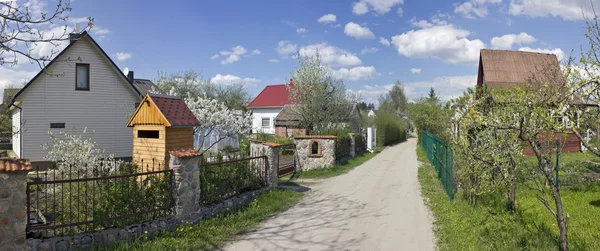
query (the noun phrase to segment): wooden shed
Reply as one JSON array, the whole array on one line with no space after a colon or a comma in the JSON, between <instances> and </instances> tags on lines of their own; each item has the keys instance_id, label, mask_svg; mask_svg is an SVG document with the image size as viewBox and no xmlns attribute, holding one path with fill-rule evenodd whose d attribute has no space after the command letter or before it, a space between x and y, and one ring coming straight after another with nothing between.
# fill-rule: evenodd
<instances>
[{"instance_id":1,"label":"wooden shed","mask_svg":"<svg viewBox=\"0 0 600 251\"><path fill-rule=\"evenodd\" d=\"M144 166L151 165L166 167L169 159L168 151L176 149L189 149L193 148L193 128L200 125L200 123L193 113L187 106L183 100L178 97L158 94L147 94L136 109L126 125L133 128L133 161L139 165L143 162Z\"/></svg>"}]
</instances>

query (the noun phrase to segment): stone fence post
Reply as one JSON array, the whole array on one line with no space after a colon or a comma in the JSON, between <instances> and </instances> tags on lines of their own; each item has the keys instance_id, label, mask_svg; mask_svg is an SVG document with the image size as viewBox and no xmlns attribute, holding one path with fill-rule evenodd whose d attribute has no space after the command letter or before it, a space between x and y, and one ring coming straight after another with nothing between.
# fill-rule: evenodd
<instances>
[{"instance_id":1,"label":"stone fence post","mask_svg":"<svg viewBox=\"0 0 600 251\"><path fill-rule=\"evenodd\" d=\"M350 148L349 152L350 154L350 158L355 158L356 154L356 150L355 135L354 133L348 133L351 142L350 143Z\"/></svg>"},{"instance_id":2,"label":"stone fence post","mask_svg":"<svg viewBox=\"0 0 600 251\"><path fill-rule=\"evenodd\" d=\"M0 159L0 250L29 250L26 241L27 208L26 201L27 172L32 170L29 160L19 159Z\"/></svg>"},{"instance_id":3,"label":"stone fence post","mask_svg":"<svg viewBox=\"0 0 600 251\"><path fill-rule=\"evenodd\" d=\"M200 206L199 204L201 193L199 177L200 166L199 168L200 153L192 149L183 149L179 150L173 150L169 151L170 155L170 167L173 171L175 181L173 194L175 202L174 209L174 214L177 219L183 221L194 221L198 219L200 215Z\"/></svg>"},{"instance_id":4,"label":"stone fence post","mask_svg":"<svg viewBox=\"0 0 600 251\"><path fill-rule=\"evenodd\" d=\"M276 187L278 178L279 156L281 149L280 145L272 142L266 142L255 140L251 140L250 153L252 157L265 156L267 157L267 168L266 172L267 184L270 187Z\"/></svg>"}]
</instances>

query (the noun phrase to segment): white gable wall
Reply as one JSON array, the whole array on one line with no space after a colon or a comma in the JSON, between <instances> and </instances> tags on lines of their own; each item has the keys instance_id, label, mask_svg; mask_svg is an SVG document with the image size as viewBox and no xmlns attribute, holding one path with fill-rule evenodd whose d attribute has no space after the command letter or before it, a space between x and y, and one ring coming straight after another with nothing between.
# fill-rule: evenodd
<instances>
[{"instance_id":1,"label":"white gable wall","mask_svg":"<svg viewBox=\"0 0 600 251\"><path fill-rule=\"evenodd\" d=\"M264 133L273 134L275 133L274 122L275 124L275 118L279 113L282 109L282 107L277 107L275 108L251 108L253 113L252 133L256 133L260 132ZM270 123L269 127L262 127L262 118L270 118Z\"/></svg>"},{"instance_id":2,"label":"white gable wall","mask_svg":"<svg viewBox=\"0 0 600 251\"><path fill-rule=\"evenodd\" d=\"M20 110L18 109L14 109L12 115L12 128L13 133L12 138L12 150L17 156L21 157L21 147L20 134L19 132L21 127L20 114Z\"/></svg>"},{"instance_id":3,"label":"white gable wall","mask_svg":"<svg viewBox=\"0 0 600 251\"><path fill-rule=\"evenodd\" d=\"M51 65L49 72L60 76L41 74L16 100L21 101L23 125L23 158L27 158L33 161L43 161L46 153L40 146L51 142L47 131L57 134L62 131L81 133L85 127L89 128L86 136L91 137L97 143L97 147L104 149L106 154L113 154L117 157L132 157L132 128L125 126L133 110L135 102L139 102L137 94L131 86L93 44L88 38L83 38L65 52ZM90 91L75 90L75 63L90 63ZM50 123L66 123L65 129L50 129Z\"/></svg>"}]
</instances>

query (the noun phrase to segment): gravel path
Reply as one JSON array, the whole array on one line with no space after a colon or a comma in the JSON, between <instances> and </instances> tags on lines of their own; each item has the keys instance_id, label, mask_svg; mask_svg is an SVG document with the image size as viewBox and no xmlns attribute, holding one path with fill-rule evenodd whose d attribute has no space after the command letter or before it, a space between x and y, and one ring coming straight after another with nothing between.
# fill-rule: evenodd
<instances>
[{"instance_id":1,"label":"gravel path","mask_svg":"<svg viewBox=\"0 0 600 251\"><path fill-rule=\"evenodd\" d=\"M421 197L417 174L418 163L415 151L416 139L412 138L407 142L387 149L367 162L347 174L332 178L319 183L310 185L310 190L297 205L266 222L256 230L245 235L240 240L225 248L232 251L243 250L435 250L431 217Z\"/></svg>"}]
</instances>

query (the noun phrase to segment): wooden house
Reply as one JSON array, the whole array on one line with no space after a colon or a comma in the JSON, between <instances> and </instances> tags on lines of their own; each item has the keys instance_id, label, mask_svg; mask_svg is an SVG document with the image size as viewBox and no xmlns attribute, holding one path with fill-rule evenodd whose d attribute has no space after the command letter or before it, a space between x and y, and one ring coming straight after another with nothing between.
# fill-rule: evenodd
<instances>
[{"instance_id":1,"label":"wooden house","mask_svg":"<svg viewBox=\"0 0 600 251\"><path fill-rule=\"evenodd\" d=\"M145 166L154 164L163 167L168 163L169 157L168 151L178 149L189 149L193 148L193 141L194 127L199 126L200 123L193 113L187 106L183 100L178 97L155 94L147 94L135 111L127 123L127 127L133 127L133 161L139 165L143 164Z\"/></svg>"}]
</instances>

